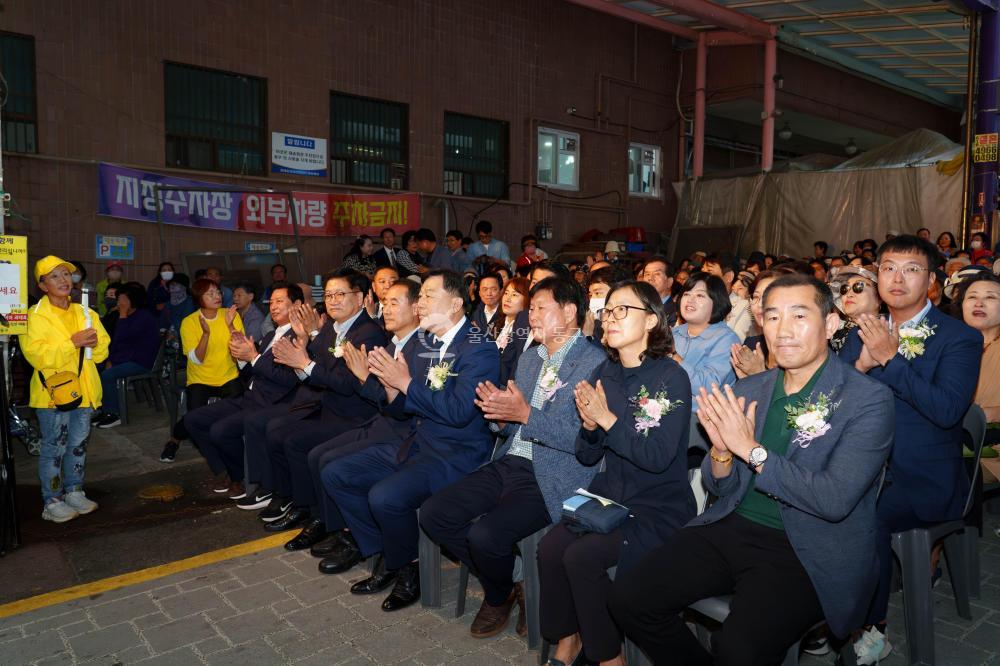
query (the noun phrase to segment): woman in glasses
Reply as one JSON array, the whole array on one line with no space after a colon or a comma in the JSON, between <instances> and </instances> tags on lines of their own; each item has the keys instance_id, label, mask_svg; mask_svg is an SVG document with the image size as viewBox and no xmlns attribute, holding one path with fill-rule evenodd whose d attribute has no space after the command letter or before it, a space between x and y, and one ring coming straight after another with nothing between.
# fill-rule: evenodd
<instances>
[{"instance_id":1,"label":"woman in glasses","mask_svg":"<svg viewBox=\"0 0 1000 666\"><path fill-rule=\"evenodd\" d=\"M660 297L652 286L628 280L611 288L599 317L603 325L609 359L599 370L595 383L581 382L573 389L582 425L576 444L576 457L585 465L596 465L603 459L606 464L589 485L590 492L628 507L629 515L621 525L608 533L590 532L562 521L550 530L541 541L538 552L541 634L558 645L548 664L559 666L573 663L582 652L588 661L617 666L624 664L621 652L622 637L606 606L610 581L607 570L615 566L620 574L695 516L695 500L688 482L686 453L691 407L690 383L686 373L671 357L674 350L672 336Z\"/></svg>"},{"instance_id":2,"label":"woman in glasses","mask_svg":"<svg viewBox=\"0 0 1000 666\"><path fill-rule=\"evenodd\" d=\"M831 339L831 345L835 352L840 352L852 329L856 327L858 318L864 314L879 316L883 304L878 294L876 274L866 268L849 266L840 269L830 284L836 306L842 314L843 324Z\"/></svg>"},{"instance_id":3,"label":"woman in glasses","mask_svg":"<svg viewBox=\"0 0 1000 666\"><path fill-rule=\"evenodd\" d=\"M238 367L229 350L230 335L235 331L244 332L244 326L235 306L227 309L222 308L222 293L217 283L206 278L195 280L192 290L194 300L199 308L182 320L180 331L182 349L187 359L186 382L186 401L188 413L207 404L211 397L224 398L237 397L243 393L243 385L239 377ZM181 441L189 436L182 417L174 426L161 454L160 462L173 463ZM213 491L221 493L230 490L228 482L221 486L222 480L213 478Z\"/></svg>"}]
</instances>

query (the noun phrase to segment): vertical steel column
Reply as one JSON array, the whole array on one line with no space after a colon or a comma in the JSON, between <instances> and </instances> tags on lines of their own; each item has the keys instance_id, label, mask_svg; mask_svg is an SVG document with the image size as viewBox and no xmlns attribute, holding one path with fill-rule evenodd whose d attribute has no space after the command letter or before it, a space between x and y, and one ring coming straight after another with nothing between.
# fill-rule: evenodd
<instances>
[{"instance_id":1,"label":"vertical steel column","mask_svg":"<svg viewBox=\"0 0 1000 666\"><path fill-rule=\"evenodd\" d=\"M762 123L761 154L761 171L769 172L773 166L775 111L776 40L772 38L765 42L763 94L764 115Z\"/></svg>"},{"instance_id":2,"label":"vertical steel column","mask_svg":"<svg viewBox=\"0 0 1000 666\"><path fill-rule=\"evenodd\" d=\"M985 11L981 13L978 68L979 81L977 95L976 134L1000 133L1000 100L997 95L1000 91L1000 30L1000 17L996 11ZM982 215L985 223L985 230L989 235L993 213L997 208L997 161L974 163L972 186L975 197L970 207L973 215L978 214ZM959 241L964 245L968 242L967 234Z\"/></svg>"},{"instance_id":3,"label":"vertical steel column","mask_svg":"<svg viewBox=\"0 0 1000 666\"><path fill-rule=\"evenodd\" d=\"M698 179L703 175L704 159L704 140L705 132L707 49L705 33L700 33L698 38L696 56L694 138L693 176Z\"/></svg>"}]
</instances>

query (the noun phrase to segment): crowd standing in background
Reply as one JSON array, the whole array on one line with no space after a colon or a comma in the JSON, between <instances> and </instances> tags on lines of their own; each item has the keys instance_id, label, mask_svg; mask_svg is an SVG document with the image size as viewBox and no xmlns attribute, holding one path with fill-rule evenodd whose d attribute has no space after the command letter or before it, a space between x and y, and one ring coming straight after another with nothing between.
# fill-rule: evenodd
<instances>
[{"instance_id":1,"label":"crowd standing in background","mask_svg":"<svg viewBox=\"0 0 1000 666\"><path fill-rule=\"evenodd\" d=\"M184 374L186 414L174 424L159 460L170 463L188 438L207 461L212 488L258 516L267 532L294 531L285 548L310 551L324 574L344 572L372 557L371 575L351 587L352 594L386 594L383 611L402 609L421 597L416 545L420 528L471 569L486 593L470 632L481 639L501 632L518 607L517 633L526 632L524 590L513 574L518 540L542 532L538 555L542 633L555 647L549 663L560 666L578 659L623 665L622 638L636 641L659 664L714 663L683 624L682 611L706 595L734 594L733 610L715 647L715 663L776 663L795 641L821 654L829 636L848 640L860 664L875 664L892 651L886 619L892 567L891 533L961 517L970 483L962 455L964 414L975 401L993 424L1000 419L1000 264L985 234L973 234L964 248L949 231L890 232L882 242L862 238L842 253L818 239L809 257L698 251L675 262L657 254L634 257L615 239L602 252L561 261L547 256L534 235L522 236L516 258L487 220L478 220L472 240L453 229L440 239L430 228L358 237L341 263L318 282L324 299L314 304L309 285L291 283L282 263L270 268L270 284L227 283L217 266L196 271L193 282L166 260L147 284L127 280L123 264L112 261L93 289L81 264L50 256L38 261L33 274L42 298L31 309L22 348L32 366L31 397L43 434L39 467L45 519L62 523L98 508L82 491L89 427L112 428L121 424L118 379L150 373L163 357Z\"/></svg>"}]
</instances>

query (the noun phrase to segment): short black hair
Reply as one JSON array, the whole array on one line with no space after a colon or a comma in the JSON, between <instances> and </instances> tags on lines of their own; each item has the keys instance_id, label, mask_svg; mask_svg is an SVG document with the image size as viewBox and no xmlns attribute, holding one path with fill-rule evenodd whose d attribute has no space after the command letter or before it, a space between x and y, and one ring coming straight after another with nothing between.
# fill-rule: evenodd
<instances>
[{"instance_id":1,"label":"short black hair","mask_svg":"<svg viewBox=\"0 0 1000 666\"><path fill-rule=\"evenodd\" d=\"M399 286L405 287L407 292L407 298L410 303L416 303L419 297L420 289L420 284L419 284L412 280L404 279L393 284L389 289Z\"/></svg>"},{"instance_id":2,"label":"short black hair","mask_svg":"<svg viewBox=\"0 0 1000 666\"><path fill-rule=\"evenodd\" d=\"M280 263L277 263L272 265L270 269L270 273L274 273L273 272L276 268L280 268L286 271L287 274L287 268L284 264Z\"/></svg>"},{"instance_id":3,"label":"short black hair","mask_svg":"<svg viewBox=\"0 0 1000 666\"><path fill-rule=\"evenodd\" d=\"M825 255L828 249L828 244L824 241L820 240L815 242L814 243L814 248L820 248Z\"/></svg>"},{"instance_id":4,"label":"short black hair","mask_svg":"<svg viewBox=\"0 0 1000 666\"><path fill-rule=\"evenodd\" d=\"M466 284L462 276L454 271L446 269L434 269L423 275L423 281L424 283L431 278L441 276L444 290L454 297L461 298L463 302L463 310L466 306L468 301L468 296Z\"/></svg>"},{"instance_id":5,"label":"short black hair","mask_svg":"<svg viewBox=\"0 0 1000 666\"><path fill-rule=\"evenodd\" d=\"M527 243L531 243L537 246L538 245L538 241L536 236L532 234L522 236L520 243L521 248L524 249Z\"/></svg>"},{"instance_id":6,"label":"short black hair","mask_svg":"<svg viewBox=\"0 0 1000 666\"><path fill-rule=\"evenodd\" d=\"M331 279L344 279L348 282L349 286L352 291L357 291L366 295L371 287L371 281L368 276L352 268L342 268L326 274L323 279L324 288Z\"/></svg>"},{"instance_id":7,"label":"short black hair","mask_svg":"<svg viewBox=\"0 0 1000 666\"><path fill-rule=\"evenodd\" d=\"M117 285L116 297L125 294L132 306L137 310L145 308L146 304L146 289L139 284L134 282L128 282L123 284Z\"/></svg>"},{"instance_id":8,"label":"short black hair","mask_svg":"<svg viewBox=\"0 0 1000 666\"><path fill-rule=\"evenodd\" d=\"M377 274L383 271L391 271L395 273L398 279L399 277L399 270L394 266L381 266L376 269L373 277L379 275Z\"/></svg>"},{"instance_id":9,"label":"short black hair","mask_svg":"<svg viewBox=\"0 0 1000 666\"><path fill-rule=\"evenodd\" d=\"M532 267L529 276L539 269L553 273L555 277L570 279L571 275L568 268L564 264L547 259L536 263Z\"/></svg>"},{"instance_id":10,"label":"short black hair","mask_svg":"<svg viewBox=\"0 0 1000 666\"><path fill-rule=\"evenodd\" d=\"M828 285L818 280L814 277L796 273L789 273L778 277L765 289L762 300L762 307L765 307L769 296L776 289L805 286L813 288L815 302L819 309L821 316L825 317L834 311L834 301L832 293Z\"/></svg>"},{"instance_id":11,"label":"short black hair","mask_svg":"<svg viewBox=\"0 0 1000 666\"><path fill-rule=\"evenodd\" d=\"M576 320L577 326L582 326L584 321L587 310L583 291L577 283L571 279L563 277L549 277L540 281L530 290L529 299L534 297L539 291L549 291L552 295L554 301L561 307L570 304L576 306Z\"/></svg>"},{"instance_id":12,"label":"short black hair","mask_svg":"<svg viewBox=\"0 0 1000 666\"><path fill-rule=\"evenodd\" d=\"M233 288L234 292L237 289L242 289L246 292L253 295L255 300L259 289L249 282L243 281L236 284Z\"/></svg>"},{"instance_id":13,"label":"short black hair","mask_svg":"<svg viewBox=\"0 0 1000 666\"><path fill-rule=\"evenodd\" d=\"M480 276L477 282L477 293L480 286L484 280L491 279L496 280L498 289L503 289L504 281L502 277L498 273L494 271L490 271Z\"/></svg>"},{"instance_id":14,"label":"short black hair","mask_svg":"<svg viewBox=\"0 0 1000 666\"><path fill-rule=\"evenodd\" d=\"M416 237L418 241L422 241L437 242L437 238L435 233L431 229L427 228L420 228L416 233Z\"/></svg>"},{"instance_id":15,"label":"short black hair","mask_svg":"<svg viewBox=\"0 0 1000 666\"><path fill-rule=\"evenodd\" d=\"M925 255L929 270L935 270L940 265L941 255L935 246L929 241L914 235L905 234L893 238L887 241L878 249L877 260L880 264L885 253L890 252L917 254Z\"/></svg>"},{"instance_id":16,"label":"short black hair","mask_svg":"<svg viewBox=\"0 0 1000 666\"><path fill-rule=\"evenodd\" d=\"M272 297L275 291L285 290L290 301L295 302L305 302L305 297L301 288L298 284L285 282L276 282L272 287Z\"/></svg>"},{"instance_id":17,"label":"short black hair","mask_svg":"<svg viewBox=\"0 0 1000 666\"><path fill-rule=\"evenodd\" d=\"M480 233L493 234L493 226L491 222L487 220L480 220L475 226L475 231L477 234Z\"/></svg>"},{"instance_id":18,"label":"short black hair","mask_svg":"<svg viewBox=\"0 0 1000 666\"><path fill-rule=\"evenodd\" d=\"M659 255L653 255L644 262L643 267L643 271L650 263L662 263L664 266L664 270L667 277L673 277L673 267L670 261L665 256Z\"/></svg>"},{"instance_id":19,"label":"short black hair","mask_svg":"<svg viewBox=\"0 0 1000 666\"><path fill-rule=\"evenodd\" d=\"M393 235L394 236L396 235L395 230L390 227L384 227L380 232L380 236L385 235L383 234L389 233Z\"/></svg>"},{"instance_id":20,"label":"short black hair","mask_svg":"<svg viewBox=\"0 0 1000 666\"><path fill-rule=\"evenodd\" d=\"M453 238L461 242L463 238L462 232L456 229L450 229L446 234L447 237Z\"/></svg>"},{"instance_id":21,"label":"short black hair","mask_svg":"<svg viewBox=\"0 0 1000 666\"><path fill-rule=\"evenodd\" d=\"M411 238L414 238L418 233L414 230L408 230L403 233L401 241L401 245L405 251L406 246L409 242Z\"/></svg>"},{"instance_id":22,"label":"short black hair","mask_svg":"<svg viewBox=\"0 0 1000 666\"><path fill-rule=\"evenodd\" d=\"M589 273L587 284L588 287L593 284L606 284L609 286L613 286L628 279L628 274L621 268L617 266L608 266Z\"/></svg>"},{"instance_id":23,"label":"short black hair","mask_svg":"<svg viewBox=\"0 0 1000 666\"><path fill-rule=\"evenodd\" d=\"M203 268L195 270L194 277L195 281L205 278L207 274L207 269Z\"/></svg>"},{"instance_id":24,"label":"short black hair","mask_svg":"<svg viewBox=\"0 0 1000 666\"><path fill-rule=\"evenodd\" d=\"M727 288L723 280L717 276L704 272L697 272L689 277L680 293L681 299L687 293L694 289L698 283L704 283L709 296L713 304L709 323L714 324L724 320L728 315L732 308Z\"/></svg>"}]
</instances>

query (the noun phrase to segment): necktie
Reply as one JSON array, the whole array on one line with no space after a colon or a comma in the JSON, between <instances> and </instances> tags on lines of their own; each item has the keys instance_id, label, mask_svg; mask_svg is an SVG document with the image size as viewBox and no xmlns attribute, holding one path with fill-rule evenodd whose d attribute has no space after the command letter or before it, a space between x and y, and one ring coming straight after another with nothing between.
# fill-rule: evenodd
<instances>
[{"instance_id":1,"label":"necktie","mask_svg":"<svg viewBox=\"0 0 1000 666\"><path fill-rule=\"evenodd\" d=\"M386 248L387 255L389 260L389 265L394 268L395 262L394 257L394 253L392 248Z\"/></svg>"}]
</instances>

